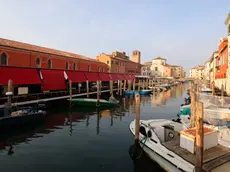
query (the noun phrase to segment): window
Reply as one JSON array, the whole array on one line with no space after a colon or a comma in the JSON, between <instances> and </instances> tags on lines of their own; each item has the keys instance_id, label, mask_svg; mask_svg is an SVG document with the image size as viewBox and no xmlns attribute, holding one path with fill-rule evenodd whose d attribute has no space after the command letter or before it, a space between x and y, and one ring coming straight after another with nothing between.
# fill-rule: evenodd
<instances>
[{"instance_id":1,"label":"window","mask_svg":"<svg viewBox=\"0 0 230 172\"><path fill-rule=\"evenodd\" d=\"M7 63L8 59L6 54L4 53L1 54L1 60L0 58L1 62L0 60L0 65L7 65Z\"/></svg>"},{"instance_id":2,"label":"window","mask_svg":"<svg viewBox=\"0 0 230 172\"><path fill-rule=\"evenodd\" d=\"M109 60L108 59L107 64L109 64Z\"/></svg>"},{"instance_id":3,"label":"window","mask_svg":"<svg viewBox=\"0 0 230 172\"><path fill-rule=\"evenodd\" d=\"M98 72L100 72L100 67L98 67Z\"/></svg>"},{"instance_id":4,"label":"window","mask_svg":"<svg viewBox=\"0 0 230 172\"><path fill-rule=\"evenodd\" d=\"M155 67L155 71L158 71L158 67Z\"/></svg>"},{"instance_id":5,"label":"window","mask_svg":"<svg viewBox=\"0 0 230 172\"><path fill-rule=\"evenodd\" d=\"M107 72L109 72L109 68L107 68Z\"/></svg>"},{"instance_id":6,"label":"window","mask_svg":"<svg viewBox=\"0 0 230 172\"><path fill-rule=\"evenodd\" d=\"M102 72L104 72L104 68L102 68Z\"/></svg>"},{"instance_id":7,"label":"window","mask_svg":"<svg viewBox=\"0 0 230 172\"><path fill-rule=\"evenodd\" d=\"M91 69L90 65L88 65L88 71L92 70Z\"/></svg>"},{"instance_id":8,"label":"window","mask_svg":"<svg viewBox=\"0 0 230 172\"><path fill-rule=\"evenodd\" d=\"M66 70L69 70L69 64L70 63L66 62Z\"/></svg>"},{"instance_id":9,"label":"window","mask_svg":"<svg viewBox=\"0 0 230 172\"><path fill-rule=\"evenodd\" d=\"M36 68L40 68L40 58L37 58L36 61Z\"/></svg>"},{"instance_id":10,"label":"window","mask_svg":"<svg viewBox=\"0 0 230 172\"><path fill-rule=\"evenodd\" d=\"M51 69L52 67L52 62L50 58L48 61L48 68Z\"/></svg>"},{"instance_id":11,"label":"window","mask_svg":"<svg viewBox=\"0 0 230 172\"><path fill-rule=\"evenodd\" d=\"M111 61L111 64L113 64L113 61Z\"/></svg>"},{"instance_id":12,"label":"window","mask_svg":"<svg viewBox=\"0 0 230 172\"><path fill-rule=\"evenodd\" d=\"M116 65L118 65L118 62L116 62Z\"/></svg>"},{"instance_id":13,"label":"window","mask_svg":"<svg viewBox=\"0 0 230 172\"><path fill-rule=\"evenodd\" d=\"M73 70L77 71L76 70L76 64L74 62L73 66Z\"/></svg>"}]
</instances>

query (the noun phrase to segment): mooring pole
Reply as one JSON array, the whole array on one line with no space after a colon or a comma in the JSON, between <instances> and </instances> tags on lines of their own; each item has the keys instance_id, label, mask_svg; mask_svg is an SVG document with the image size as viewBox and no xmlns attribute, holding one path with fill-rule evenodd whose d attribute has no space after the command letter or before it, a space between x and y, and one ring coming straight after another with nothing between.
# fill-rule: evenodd
<instances>
[{"instance_id":1,"label":"mooring pole","mask_svg":"<svg viewBox=\"0 0 230 172\"><path fill-rule=\"evenodd\" d=\"M89 81L87 79L86 84L87 96L88 99L89 97Z\"/></svg>"},{"instance_id":2,"label":"mooring pole","mask_svg":"<svg viewBox=\"0 0 230 172\"><path fill-rule=\"evenodd\" d=\"M72 102L72 81L70 79L69 84L69 89L70 101L69 105L71 108Z\"/></svg>"},{"instance_id":3,"label":"mooring pole","mask_svg":"<svg viewBox=\"0 0 230 172\"><path fill-rule=\"evenodd\" d=\"M136 113L135 128L135 143L137 143L139 139L140 124L140 95L138 94L135 95L136 109Z\"/></svg>"},{"instance_id":4,"label":"mooring pole","mask_svg":"<svg viewBox=\"0 0 230 172\"><path fill-rule=\"evenodd\" d=\"M120 96L122 96L122 84L123 82L121 80L120 86L119 90L120 88Z\"/></svg>"},{"instance_id":5,"label":"mooring pole","mask_svg":"<svg viewBox=\"0 0 230 172\"><path fill-rule=\"evenodd\" d=\"M99 89L100 85L100 81L97 81L97 106L99 106L100 92L100 87Z\"/></svg>"},{"instance_id":6,"label":"mooring pole","mask_svg":"<svg viewBox=\"0 0 230 172\"><path fill-rule=\"evenodd\" d=\"M195 127L196 117L196 92L192 89L195 88L196 90L196 84L191 83L190 88L191 103L191 112L190 125L191 129L193 127Z\"/></svg>"},{"instance_id":7,"label":"mooring pole","mask_svg":"<svg viewBox=\"0 0 230 172\"><path fill-rule=\"evenodd\" d=\"M119 95L120 88L119 90L120 83L120 80L118 80L117 83L117 94Z\"/></svg>"},{"instance_id":8,"label":"mooring pole","mask_svg":"<svg viewBox=\"0 0 230 172\"><path fill-rule=\"evenodd\" d=\"M140 92L141 80L139 78L138 85L138 92Z\"/></svg>"},{"instance_id":9,"label":"mooring pole","mask_svg":"<svg viewBox=\"0 0 230 172\"><path fill-rule=\"evenodd\" d=\"M135 78L133 81L133 92L135 92Z\"/></svg>"},{"instance_id":10,"label":"mooring pole","mask_svg":"<svg viewBox=\"0 0 230 172\"><path fill-rule=\"evenodd\" d=\"M8 95L7 101L8 105L8 109L10 110L12 106L12 95ZM12 93L12 80L9 80L8 83L8 93Z\"/></svg>"},{"instance_id":11,"label":"mooring pole","mask_svg":"<svg viewBox=\"0 0 230 172\"><path fill-rule=\"evenodd\" d=\"M195 172L202 172L203 158L203 150L204 140L204 136L203 119L203 103L199 102L197 102L196 105L196 123L196 157L195 168Z\"/></svg>"},{"instance_id":12,"label":"mooring pole","mask_svg":"<svg viewBox=\"0 0 230 172\"><path fill-rule=\"evenodd\" d=\"M113 95L113 81L110 81L110 93L112 97Z\"/></svg>"}]
</instances>

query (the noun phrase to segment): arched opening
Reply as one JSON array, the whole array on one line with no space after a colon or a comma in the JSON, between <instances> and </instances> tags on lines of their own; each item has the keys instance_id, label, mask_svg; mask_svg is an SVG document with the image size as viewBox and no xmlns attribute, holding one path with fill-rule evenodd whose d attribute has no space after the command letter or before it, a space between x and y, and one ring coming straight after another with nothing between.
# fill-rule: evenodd
<instances>
[{"instance_id":1,"label":"arched opening","mask_svg":"<svg viewBox=\"0 0 230 172\"><path fill-rule=\"evenodd\" d=\"M48 68L51 69L52 67L52 62L50 58L48 61Z\"/></svg>"},{"instance_id":2,"label":"arched opening","mask_svg":"<svg viewBox=\"0 0 230 172\"><path fill-rule=\"evenodd\" d=\"M98 72L100 72L100 67L98 67Z\"/></svg>"},{"instance_id":3,"label":"arched opening","mask_svg":"<svg viewBox=\"0 0 230 172\"><path fill-rule=\"evenodd\" d=\"M36 61L36 68L40 68L40 58L37 58Z\"/></svg>"},{"instance_id":4,"label":"arched opening","mask_svg":"<svg viewBox=\"0 0 230 172\"><path fill-rule=\"evenodd\" d=\"M70 63L66 62L66 70L69 70L69 64Z\"/></svg>"},{"instance_id":5,"label":"arched opening","mask_svg":"<svg viewBox=\"0 0 230 172\"><path fill-rule=\"evenodd\" d=\"M1 54L1 60L0 58L1 62L0 60L0 65L7 65L8 58L6 54L4 53Z\"/></svg>"},{"instance_id":6,"label":"arched opening","mask_svg":"<svg viewBox=\"0 0 230 172\"><path fill-rule=\"evenodd\" d=\"M102 72L104 72L104 68L102 68Z\"/></svg>"},{"instance_id":7,"label":"arched opening","mask_svg":"<svg viewBox=\"0 0 230 172\"><path fill-rule=\"evenodd\" d=\"M92 70L91 69L90 65L88 65L88 71Z\"/></svg>"},{"instance_id":8,"label":"arched opening","mask_svg":"<svg viewBox=\"0 0 230 172\"><path fill-rule=\"evenodd\" d=\"M76 70L76 64L74 62L73 66L73 70L77 71Z\"/></svg>"}]
</instances>

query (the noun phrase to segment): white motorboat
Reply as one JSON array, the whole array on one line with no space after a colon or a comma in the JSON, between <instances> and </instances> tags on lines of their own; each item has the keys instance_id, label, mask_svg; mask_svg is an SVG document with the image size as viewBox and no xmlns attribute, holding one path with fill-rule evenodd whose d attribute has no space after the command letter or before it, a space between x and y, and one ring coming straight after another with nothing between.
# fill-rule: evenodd
<instances>
[{"instance_id":1,"label":"white motorboat","mask_svg":"<svg viewBox=\"0 0 230 172\"><path fill-rule=\"evenodd\" d=\"M195 168L195 159L196 155L190 151L195 151L194 145L194 141L192 142L190 138L182 137L180 133L186 132L194 134L194 129L188 129L188 121L185 123L181 123L175 122L168 120L162 119L157 120L152 120L140 121L140 131L139 140L144 140L144 138L148 139L144 142L141 141L140 144L144 151L150 158L156 162L168 172L194 172ZM221 171L222 166L226 165L222 168L226 169L230 168L230 152L229 148L224 147L218 144L218 135L216 130L209 128L210 129L205 128L204 133L205 136L208 134L210 136L204 138L204 149L203 170L206 171L219 172L219 171L223 172L223 169ZM130 123L130 131L135 135L135 120ZM208 141L211 138L212 141ZM228 165L225 164L229 163Z\"/></svg>"}]
</instances>

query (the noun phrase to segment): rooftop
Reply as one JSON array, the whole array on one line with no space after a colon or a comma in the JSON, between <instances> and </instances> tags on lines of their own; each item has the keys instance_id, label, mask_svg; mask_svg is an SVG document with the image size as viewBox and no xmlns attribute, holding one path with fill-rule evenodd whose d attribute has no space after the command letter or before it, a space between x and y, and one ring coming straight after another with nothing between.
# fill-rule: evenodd
<instances>
[{"instance_id":1,"label":"rooftop","mask_svg":"<svg viewBox=\"0 0 230 172\"><path fill-rule=\"evenodd\" d=\"M43 47L26 43L16 41L0 38L0 46L11 47L25 50L37 52L49 54L54 55L62 56L72 58L82 59L92 61L94 61L98 63L102 63L94 59L81 55L73 53L71 53L59 50Z\"/></svg>"},{"instance_id":2,"label":"rooftop","mask_svg":"<svg viewBox=\"0 0 230 172\"><path fill-rule=\"evenodd\" d=\"M157 59L161 60L165 60L167 59L160 57L156 57L158 58L154 58L154 60L159 60Z\"/></svg>"}]
</instances>

